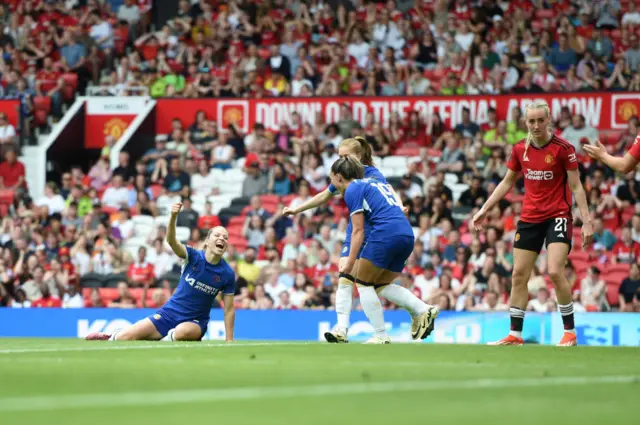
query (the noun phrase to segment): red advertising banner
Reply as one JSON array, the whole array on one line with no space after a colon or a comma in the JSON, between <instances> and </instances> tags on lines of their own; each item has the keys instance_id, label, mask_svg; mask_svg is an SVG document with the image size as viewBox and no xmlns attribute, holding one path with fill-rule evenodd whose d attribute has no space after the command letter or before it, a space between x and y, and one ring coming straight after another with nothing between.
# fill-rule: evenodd
<instances>
[{"instance_id":1,"label":"red advertising banner","mask_svg":"<svg viewBox=\"0 0 640 425\"><path fill-rule=\"evenodd\" d=\"M487 122L489 108L495 108L500 119L511 119L513 108L524 109L527 104L537 100L543 100L549 104L554 118L558 117L562 108L566 105L572 112L584 115L588 125L601 129L625 129L629 117L640 114L640 93L617 93L599 92L595 93L562 93L527 95L473 96L427 97L419 96L389 97L273 98L254 100L228 99L159 99L156 108L156 129L159 134L170 133L172 120L178 118L186 127L194 123L196 113L201 109L222 128L226 128L230 122L236 122L241 131L248 132L256 122L261 123L269 130L276 131L283 120L289 122L293 112L297 112L305 122L315 123L317 117L320 113L326 123L339 121L341 105L347 103L351 108L354 118L364 125L367 112L372 112L378 122L385 126L393 112L397 112L403 117L415 109L424 118L437 112L448 126L455 126L461 121L463 108L468 108L474 121L481 123Z\"/></svg>"},{"instance_id":2,"label":"red advertising banner","mask_svg":"<svg viewBox=\"0 0 640 425\"><path fill-rule=\"evenodd\" d=\"M19 120L19 110L20 102L17 100L0 100L0 113L6 114L10 123L17 129Z\"/></svg>"},{"instance_id":3,"label":"red advertising banner","mask_svg":"<svg viewBox=\"0 0 640 425\"><path fill-rule=\"evenodd\" d=\"M112 136L116 142L119 139L130 124L143 109L147 99L143 97L132 97L128 98L114 97L92 97L87 99L85 106L86 115L85 122L85 147L91 149L103 148L106 136Z\"/></svg>"}]
</instances>

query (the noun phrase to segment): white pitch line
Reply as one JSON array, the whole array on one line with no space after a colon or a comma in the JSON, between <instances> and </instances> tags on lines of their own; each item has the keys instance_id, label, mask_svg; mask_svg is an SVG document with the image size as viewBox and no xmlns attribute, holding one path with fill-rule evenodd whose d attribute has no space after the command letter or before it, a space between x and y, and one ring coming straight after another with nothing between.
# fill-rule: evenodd
<instances>
[{"instance_id":1,"label":"white pitch line","mask_svg":"<svg viewBox=\"0 0 640 425\"><path fill-rule=\"evenodd\" d=\"M403 381L372 383L330 384L303 386L230 388L226 389L204 389L149 392L108 393L18 397L0 398L0 412L27 412L52 410L121 407L131 407L192 403L273 398L277 399L286 398L345 395L424 391L517 388L528 387L532 388L565 385L628 384L640 382L640 376L602 376L600 377L549 377L545 378L456 380L423 382L417 381Z\"/></svg>"},{"instance_id":2,"label":"white pitch line","mask_svg":"<svg viewBox=\"0 0 640 425\"><path fill-rule=\"evenodd\" d=\"M113 342L104 341L102 342L87 342L88 346L67 347L63 346L53 347L23 348L0 349L0 354L48 353L63 352L109 351L110 350L133 350L156 349L203 348L208 348L212 347L219 348L242 347L273 346L283 346L306 345L311 344L307 342L284 342L242 343L222 344L192 343L190 344L170 342L163 344L120 345L112 345ZM101 344L99 345L90 345L92 344Z\"/></svg>"}]
</instances>

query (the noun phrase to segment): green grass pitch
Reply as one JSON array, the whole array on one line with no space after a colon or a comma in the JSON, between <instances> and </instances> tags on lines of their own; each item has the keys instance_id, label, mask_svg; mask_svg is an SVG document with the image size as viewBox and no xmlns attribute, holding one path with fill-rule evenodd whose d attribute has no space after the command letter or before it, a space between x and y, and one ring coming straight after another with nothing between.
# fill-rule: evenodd
<instances>
[{"instance_id":1,"label":"green grass pitch","mask_svg":"<svg viewBox=\"0 0 640 425\"><path fill-rule=\"evenodd\" d=\"M640 348L551 347L498 347L454 345L393 344L384 346L242 342L232 344L210 343L120 343L61 340L0 339L0 424L124 425L129 424L177 425L202 423L271 425L316 424L380 425L433 424L634 424L638 423L637 405L640 394Z\"/></svg>"}]
</instances>

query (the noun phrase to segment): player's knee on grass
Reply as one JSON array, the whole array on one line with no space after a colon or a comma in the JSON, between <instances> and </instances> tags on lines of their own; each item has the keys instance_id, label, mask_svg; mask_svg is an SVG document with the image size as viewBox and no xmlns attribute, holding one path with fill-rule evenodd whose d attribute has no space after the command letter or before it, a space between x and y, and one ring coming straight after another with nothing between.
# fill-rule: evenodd
<instances>
[{"instance_id":1,"label":"player's knee on grass","mask_svg":"<svg viewBox=\"0 0 640 425\"><path fill-rule=\"evenodd\" d=\"M191 322L180 323L175 329L174 336L175 341L200 341L202 337L202 330L199 325Z\"/></svg>"},{"instance_id":2,"label":"player's knee on grass","mask_svg":"<svg viewBox=\"0 0 640 425\"><path fill-rule=\"evenodd\" d=\"M139 339L135 333L133 328L129 328L121 331L115 336L115 340L118 341L134 341Z\"/></svg>"}]
</instances>

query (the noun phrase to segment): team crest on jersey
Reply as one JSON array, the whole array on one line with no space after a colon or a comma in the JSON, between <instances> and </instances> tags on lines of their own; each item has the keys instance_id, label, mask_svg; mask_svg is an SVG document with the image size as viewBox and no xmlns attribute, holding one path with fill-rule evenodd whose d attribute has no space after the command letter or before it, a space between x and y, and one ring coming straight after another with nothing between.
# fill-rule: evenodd
<instances>
[{"instance_id":1,"label":"team crest on jersey","mask_svg":"<svg viewBox=\"0 0 640 425\"><path fill-rule=\"evenodd\" d=\"M163 317L159 314L154 314L154 316L153 316L155 320L159 320Z\"/></svg>"},{"instance_id":2,"label":"team crest on jersey","mask_svg":"<svg viewBox=\"0 0 640 425\"><path fill-rule=\"evenodd\" d=\"M554 161L554 159L553 155L549 154L548 153L545 157L545 163L550 164Z\"/></svg>"},{"instance_id":3,"label":"team crest on jersey","mask_svg":"<svg viewBox=\"0 0 640 425\"><path fill-rule=\"evenodd\" d=\"M515 238L516 243L518 241L519 241L520 238L520 234L518 233L516 233Z\"/></svg>"},{"instance_id":4,"label":"team crest on jersey","mask_svg":"<svg viewBox=\"0 0 640 425\"><path fill-rule=\"evenodd\" d=\"M221 280L220 276L215 276L215 279L216 283L219 283Z\"/></svg>"}]
</instances>

